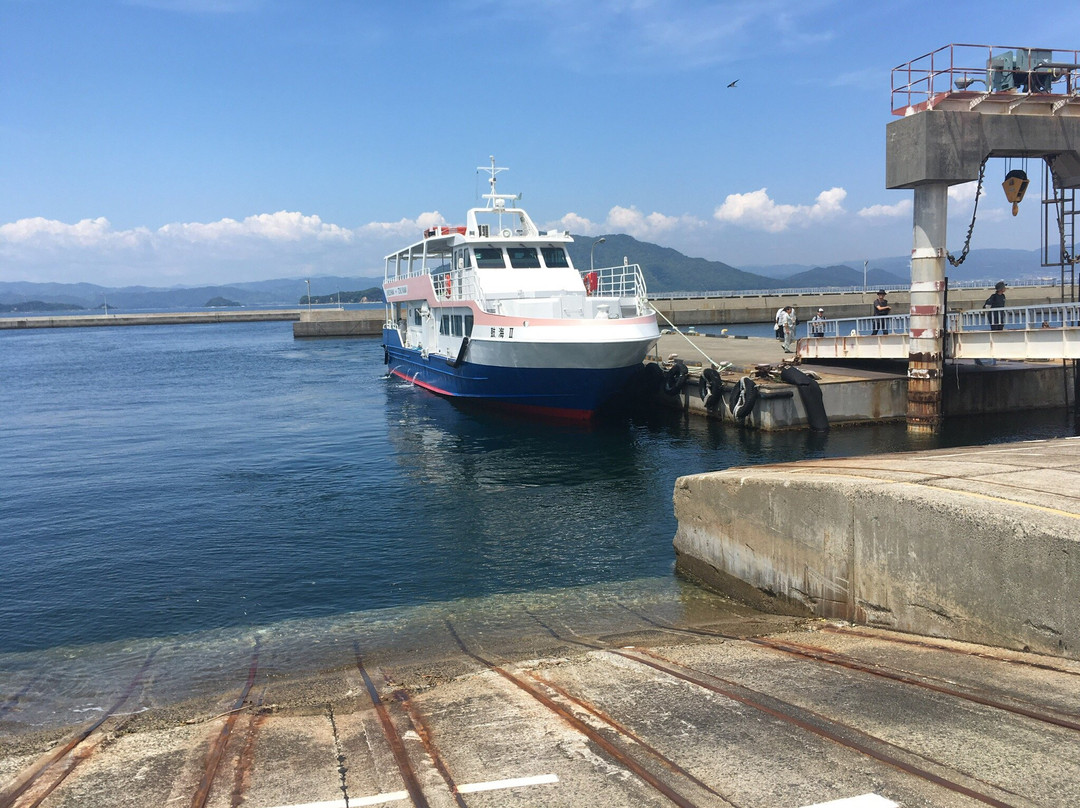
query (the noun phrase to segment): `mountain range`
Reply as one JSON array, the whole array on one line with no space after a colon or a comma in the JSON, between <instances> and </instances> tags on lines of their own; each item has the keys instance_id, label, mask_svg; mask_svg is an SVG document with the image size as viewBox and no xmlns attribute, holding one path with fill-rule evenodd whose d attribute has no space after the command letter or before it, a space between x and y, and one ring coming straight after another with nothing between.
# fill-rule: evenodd
<instances>
[{"instance_id":1,"label":"mountain range","mask_svg":"<svg viewBox=\"0 0 1080 808\"><path fill-rule=\"evenodd\" d=\"M619 265L626 259L641 266L650 292L692 292L864 286L863 258L825 267L793 264L734 267L723 262L686 256L674 249L636 239L626 234L609 234L601 237L575 236L569 247L570 258L578 269ZM161 288L142 286L108 287L87 283L0 282L0 304L9 307L32 301L82 307L91 311L105 306L125 309L194 309L206 307L213 298L223 298L248 306L295 306L310 292L312 297L381 287L382 277L317 276L309 279L293 278L206 286ZM1057 269L1040 267L1040 250L972 249L961 267L948 267L947 276L954 281L993 281L1057 276ZM907 256L868 260L864 282L870 287L905 288L910 284L909 260Z\"/></svg>"}]
</instances>

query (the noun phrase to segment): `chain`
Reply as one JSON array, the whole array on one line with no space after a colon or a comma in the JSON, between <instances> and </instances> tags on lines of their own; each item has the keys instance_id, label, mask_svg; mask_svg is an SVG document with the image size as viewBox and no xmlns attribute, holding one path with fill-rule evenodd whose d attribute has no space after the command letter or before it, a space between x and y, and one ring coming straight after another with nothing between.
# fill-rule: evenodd
<instances>
[{"instance_id":1,"label":"chain","mask_svg":"<svg viewBox=\"0 0 1080 808\"><path fill-rule=\"evenodd\" d=\"M976 218L978 203L981 196L985 168L988 158L987 156L982 162L979 173L978 182L972 217L968 230L967 235L960 257L956 258L946 250L946 257L952 266L958 267L965 261L970 249L970 245Z\"/></svg>"}]
</instances>

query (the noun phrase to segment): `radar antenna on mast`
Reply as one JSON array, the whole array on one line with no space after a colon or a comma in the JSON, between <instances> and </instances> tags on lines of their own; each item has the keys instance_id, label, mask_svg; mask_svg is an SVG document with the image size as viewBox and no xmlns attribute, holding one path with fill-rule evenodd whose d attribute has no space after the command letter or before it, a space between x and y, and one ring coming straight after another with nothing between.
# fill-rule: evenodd
<instances>
[{"instance_id":1,"label":"radar antenna on mast","mask_svg":"<svg viewBox=\"0 0 1080 808\"><path fill-rule=\"evenodd\" d=\"M496 167L493 154L490 158L490 167L486 166L477 167L477 171L483 171L489 173L489 182L491 189L490 193L482 195L482 198L489 200L487 208L506 208L505 204L506 200L517 200L521 196L512 194L498 194L496 191L496 178L497 174L503 171L510 170L506 167Z\"/></svg>"}]
</instances>

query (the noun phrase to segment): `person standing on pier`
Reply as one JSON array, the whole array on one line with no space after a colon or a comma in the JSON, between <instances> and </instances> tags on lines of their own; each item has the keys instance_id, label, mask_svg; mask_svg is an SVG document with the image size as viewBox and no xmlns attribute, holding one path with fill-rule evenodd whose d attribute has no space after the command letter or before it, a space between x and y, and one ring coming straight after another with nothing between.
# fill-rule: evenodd
<instances>
[{"instance_id":1,"label":"person standing on pier","mask_svg":"<svg viewBox=\"0 0 1080 808\"><path fill-rule=\"evenodd\" d=\"M887 336L888 332L888 324L887 317L891 311L891 307L886 298L886 291L882 289L877 292L877 297L873 304L874 327L870 335L877 335L880 331Z\"/></svg>"},{"instance_id":2,"label":"person standing on pier","mask_svg":"<svg viewBox=\"0 0 1080 808\"><path fill-rule=\"evenodd\" d=\"M783 330L783 349L785 353L791 353L795 352L791 348L792 341L795 337L796 323L796 318L792 306L787 306L782 309L780 320Z\"/></svg>"},{"instance_id":3,"label":"person standing on pier","mask_svg":"<svg viewBox=\"0 0 1080 808\"><path fill-rule=\"evenodd\" d=\"M1006 298L1005 293L1006 285L1004 281L1000 281L995 286L995 293L990 296L984 303L983 308L1002 309L1006 306ZM1003 312L997 311L993 311L989 313L990 331L1000 331L1004 329L1004 321Z\"/></svg>"},{"instance_id":4,"label":"person standing on pier","mask_svg":"<svg viewBox=\"0 0 1080 808\"><path fill-rule=\"evenodd\" d=\"M811 319L810 323L811 335L817 338L822 338L825 334L825 322L826 320L824 308L819 308L815 316Z\"/></svg>"},{"instance_id":5,"label":"person standing on pier","mask_svg":"<svg viewBox=\"0 0 1080 808\"><path fill-rule=\"evenodd\" d=\"M774 329L775 335L778 341L783 342L784 340L784 330L782 320L784 316L785 307L779 307L777 310L774 320Z\"/></svg>"}]
</instances>

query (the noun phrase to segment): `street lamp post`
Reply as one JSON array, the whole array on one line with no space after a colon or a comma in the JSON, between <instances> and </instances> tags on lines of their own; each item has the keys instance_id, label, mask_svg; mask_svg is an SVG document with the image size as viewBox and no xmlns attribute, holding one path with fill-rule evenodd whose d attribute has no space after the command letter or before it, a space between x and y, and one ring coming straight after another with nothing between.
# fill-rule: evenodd
<instances>
[{"instance_id":1,"label":"street lamp post","mask_svg":"<svg viewBox=\"0 0 1080 808\"><path fill-rule=\"evenodd\" d=\"M594 251L596 246L606 242L606 238L602 237L594 241L590 250L590 271L594 270Z\"/></svg>"}]
</instances>

